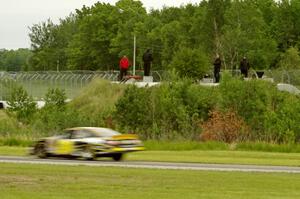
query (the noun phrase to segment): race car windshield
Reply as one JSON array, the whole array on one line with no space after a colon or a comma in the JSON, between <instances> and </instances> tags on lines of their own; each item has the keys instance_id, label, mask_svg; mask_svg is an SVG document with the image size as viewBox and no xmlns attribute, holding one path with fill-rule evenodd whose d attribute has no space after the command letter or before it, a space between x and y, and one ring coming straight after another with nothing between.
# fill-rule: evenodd
<instances>
[{"instance_id":1,"label":"race car windshield","mask_svg":"<svg viewBox=\"0 0 300 199\"><path fill-rule=\"evenodd\" d=\"M101 128L94 128L96 129L92 129L92 132L96 135L94 136L101 137L111 137L115 135L120 135L120 133L111 129Z\"/></svg>"}]
</instances>

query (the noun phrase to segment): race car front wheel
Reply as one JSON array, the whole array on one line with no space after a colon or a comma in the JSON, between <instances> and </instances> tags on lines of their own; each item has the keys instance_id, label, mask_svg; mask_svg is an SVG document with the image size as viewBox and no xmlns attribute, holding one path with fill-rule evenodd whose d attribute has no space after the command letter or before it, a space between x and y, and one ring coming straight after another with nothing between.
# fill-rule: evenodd
<instances>
[{"instance_id":1,"label":"race car front wheel","mask_svg":"<svg viewBox=\"0 0 300 199\"><path fill-rule=\"evenodd\" d=\"M47 156L48 156L46 151L45 144L43 142L39 142L35 147L35 154L40 158L47 158Z\"/></svg>"},{"instance_id":2,"label":"race car front wheel","mask_svg":"<svg viewBox=\"0 0 300 199\"><path fill-rule=\"evenodd\" d=\"M121 153L116 153L118 154L113 154L112 156L113 160L117 161L121 161L122 160L123 154Z\"/></svg>"}]
</instances>

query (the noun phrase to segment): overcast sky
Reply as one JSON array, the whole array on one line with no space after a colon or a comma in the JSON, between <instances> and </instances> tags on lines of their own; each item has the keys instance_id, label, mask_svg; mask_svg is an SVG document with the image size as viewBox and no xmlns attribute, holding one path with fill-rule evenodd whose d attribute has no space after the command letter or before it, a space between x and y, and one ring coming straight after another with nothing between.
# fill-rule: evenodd
<instances>
[{"instance_id":1,"label":"overcast sky","mask_svg":"<svg viewBox=\"0 0 300 199\"><path fill-rule=\"evenodd\" d=\"M29 27L35 24L45 21L49 18L54 22L57 23L60 18L64 18L76 9L80 9L83 5L90 6L97 2L97 0L0 0L0 49L5 48L5 49L30 48L30 41L28 35L29 31ZM179 6L183 4L192 3L199 3L201 0L141 0L147 9L154 8L158 9L164 6ZM119 0L100 0L100 2L105 2L113 5Z\"/></svg>"}]
</instances>

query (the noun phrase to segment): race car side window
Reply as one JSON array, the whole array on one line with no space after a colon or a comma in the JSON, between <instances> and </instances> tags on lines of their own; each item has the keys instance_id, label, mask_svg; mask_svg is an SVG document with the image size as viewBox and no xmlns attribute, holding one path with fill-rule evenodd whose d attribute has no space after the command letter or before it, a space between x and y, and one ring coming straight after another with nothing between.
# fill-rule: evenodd
<instances>
[{"instance_id":1,"label":"race car side window","mask_svg":"<svg viewBox=\"0 0 300 199\"><path fill-rule=\"evenodd\" d=\"M64 132L61 136L62 139L70 139L72 134L72 131L68 130Z\"/></svg>"},{"instance_id":2,"label":"race car side window","mask_svg":"<svg viewBox=\"0 0 300 199\"><path fill-rule=\"evenodd\" d=\"M85 130L77 130L72 132L72 138L70 139L80 139L90 137L92 136L91 133Z\"/></svg>"}]
</instances>

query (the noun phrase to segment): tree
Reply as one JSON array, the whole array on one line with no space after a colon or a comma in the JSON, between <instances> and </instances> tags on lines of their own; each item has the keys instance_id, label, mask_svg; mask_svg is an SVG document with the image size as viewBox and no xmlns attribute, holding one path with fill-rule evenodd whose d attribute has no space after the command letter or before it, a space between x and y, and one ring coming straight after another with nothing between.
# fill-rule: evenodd
<instances>
[{"instance_id":1,"label":"tree","mask_svg":"<svg viewBox=\"0 0 300 199\"><path fill-rule=\"evenodd\" d=\"M118 61L115 53L111 53L109 49L111 45L111 41L117 33L118 29L118 20L119 12L117 8L109 4L101 3L97 3L90 8L84 7L80 10L76 10L77 19L76 24L78 27L78 32L73 36L72 40L69 45L68 52L68 66L70 69L91 70L107 70Z\"/></svg>"},{"instance_id":2,"label":"tree","mask_svg":"<svg viewBox=\"0 0 300 199\"><path fill-rule=\"evenodd\" d=\"M264 20L262 13L251 0L246 0L244 1L236 1L232 2L231 8L226 11L225 16L225 24L223 28L222 45L222 51L224 55L226 63L230 63L230 68L234 68L238 63L242 56L247 56L251 63L252 67L259 69L268 68L276 56L276 41L269 36L266 28L267 26Z\"/></svg>"},{"instance_id":3,"label":"tree","mask_svg":"<svg viewBox=\"0 0 300 199\"><path fill-rule=\"evenodd\" d=\"M292 46L299 45L300 41L300 4L299 0L282 0L278 2L278 10L276 13L274 22L272 23L272 27L274 34L274 36L278 42L280 51L283 52L287 49Z\"/></svg>"},{"instance_id":4,"label":"tree","mask_svg":"<svg viewBox=\"0 0 300 199\"><path fill-rule=\"evenodd\" d=\"M30 29L29 38L30 36L32 50L34 54L33 55L30 60L30 64L33 70L50 70L56 68L56 59L54 59L53 54L54 50L52 46L52 45L54 41L54 30L56 26L55 25L49 18L46 22L43 22L39 24L34 24Z\"/></svg>"},{"instance_id":5,"label":"tree","mask_svg":"<svg viewBox=\"0 0 300 199\"><path fill-rule=\"evenodd\" d=\"M298 49L294 47L290 47L286 52L281 55L280 66L282 68L287 70L296 69L300 69L300 56L299 51Z\"/></svg>"},{"instance_id":6,"label":"tree","mask_svg":"<svg viewBox=\"0 0 300 199\"><path fill-rule=\"evenodd\" d=\"M206 54L202 51L198 49L195 49L183 48L176 52L173 59L169 66L169 68L174 68L178 73L181 77L185 77L192 78L196 80L201 79L209 70L210 62L209 64L209 59Z\"/></svg>"},{"instance_id":7,"label":"tree","mask_svg":"<svg viewBox=\"0 0 300 199\"><path fill-rule=\"evenodd\" d=\"M27 70L28 66L28 61L32 55L31 51L28 49L19 49L15 50L6 50L0 51L0 70L9 71L16 71Z\"/></svg>"}]
</instances>

